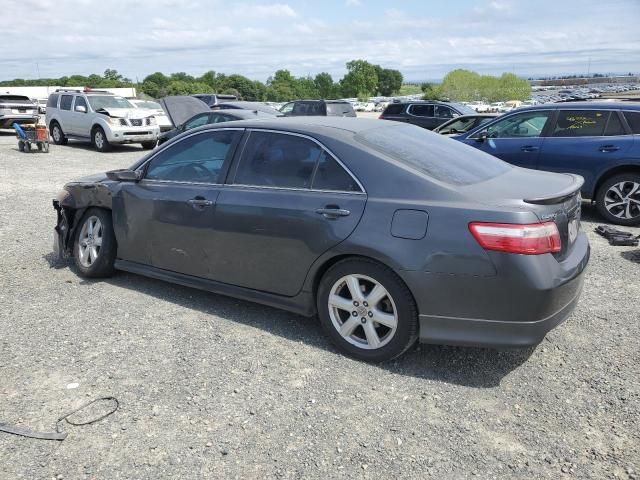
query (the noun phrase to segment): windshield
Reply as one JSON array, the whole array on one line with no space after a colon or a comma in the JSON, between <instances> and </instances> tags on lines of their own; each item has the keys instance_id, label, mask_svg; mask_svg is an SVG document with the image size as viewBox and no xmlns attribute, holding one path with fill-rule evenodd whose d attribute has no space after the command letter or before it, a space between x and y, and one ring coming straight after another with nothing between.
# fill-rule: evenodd
<instances>
[{"instance_id":1,"label":"windshield","mask_svg":"<svg viewBox=\"0 0 640 480\"><path fill-rule=\"evenodd\" d=\"M483 153L462 143L437 135L415 126L402 124L371 129L356 135L356 140L395 160L413 170L445 183L456 185L468 185L488 180L509 171L512 167L498 158Z\"/></svg>"},{"instance_id":2,"label":"windshield","mask_svg":"<svg viewBox=\"0 0 640 480\"><path fill-rule=\"evenodd\" d=\"M474 126L476 118L467 117L451 121L446 124L444 124L438 129L438 133L444 134L455 133L463 133L467 131Z\"/></svg>"},{"instance_id":3,"label":"windshield","mask_svg":"<svg viewBox=\"0 0 640 480\"><path fill-rule=\"evenodd\" d=\"M132 104L128 100L123 97L104 95L105 96L88 95L87 98L91 108L95 111L105 108L134 108Z\"/></svg>"},{"instance_id":4,"label":"windshield","mask_svg":"<svg viewBox=\"0 0 640 480\"><path fill-rule=\"evenodd\" d=\"M156 109L160 109L162 108L159 103L151 101L139 101L134 103L137 108Z\"/></svg>"},{"instance_id":5,"label":"windshield","mask_svg":"<svg viewBox=\"0 0 640 480\"><path fill-rule=\"evenodd\" d=\"M450 103L450 105L463 114L467 115L468 114L476 114L477 112L473 109L472 108L462 104L456 103Z\"/></svg>"}]
</instances>

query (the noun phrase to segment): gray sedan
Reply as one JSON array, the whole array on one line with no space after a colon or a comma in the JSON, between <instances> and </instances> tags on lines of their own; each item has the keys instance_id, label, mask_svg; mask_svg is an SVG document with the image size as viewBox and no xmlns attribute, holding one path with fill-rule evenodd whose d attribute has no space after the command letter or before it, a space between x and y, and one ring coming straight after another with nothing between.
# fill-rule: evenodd
<instances>
[{"instance_id":1,"label":"gray sedan","mask_svg":"<svg viewBox=\"0 0 640 480\"><path fill-rule=\"evenodd\" d=\"M251 120L204 126L179 135L126 170L113 171L69 183L53 203L59 215L55 233L56 251L74 258L81 276L105 278L119 269L313 316L317 314L328 336L342 352L367 361L385 361L404 353L418 338L421 342L499 347L532 345L570 315L579 297L589 253L588 239L580 229L580 176L521 169L467 146L412 125L351 118L310 117L289 119Z\"/></svg>"}]
</instances>

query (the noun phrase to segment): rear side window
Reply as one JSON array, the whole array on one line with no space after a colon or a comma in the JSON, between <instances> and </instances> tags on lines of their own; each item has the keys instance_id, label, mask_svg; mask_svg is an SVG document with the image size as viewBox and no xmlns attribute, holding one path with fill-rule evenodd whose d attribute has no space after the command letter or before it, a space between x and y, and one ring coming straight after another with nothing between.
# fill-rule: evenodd
<instances>
[{"instance_id":1,"label":"rear side window","mask_svg":"<svg viewBox=\"0 0 640 480\"><path fill-rule=\"evenodd\" d=\"M389 104L386 108L383 114L386 115L398 115L402 113L404 107L402 104L396 103L394 104Z\"/></svg>"},{"instance_id":2,"label":"rear side window","mask_svg":"<svg viewBox=\"0 0 640 480\"><path fill-rule=\"evenodd\" d=\"M625 111L624 114L626 120L633 134L640 134L640 112L633 112Z\"/></svg>"},{"instance_id":3,"label":"rear side window","mask_svg":"<svg viewBox=\"0 0 640 480\"><path fill-rule=\"evenodd\" d=\"M327 115L340 116L350 115L354 113L353 107L349 103L343 102L338 103L327 103L326 105Z\"/></svg>"},{"instance_id":4,"label":"rear side window","mask_svg":"<svg viewBox=\"0 0 640 480\"><path fill-rule=\"evenodd\" d=\"M607 136L614 136L625 135L626 132L619 117L618 112L611 112L609 119L605 128L604 135Z\"/></svg>"},{"instance_id":5,"label":"rear side window","mask_svg":"<svg viewBox=\"0 0 640 480\"><path fill-rule=\"evenodd\" d=\"M238 131L223 130L196 134L174 144L161 152L152 159L147 169L145 179L180 182L220 184L220 174L226 161L230 158L233 150L232 146L239 135Z\"/></svg>"},{"instance_id":6,"label":"rear side window","mask_svg":"<svg viewBox=\"0 0 640 480\"><path fill-rule=\"evenodd\" d=\"M206 113L195 117L185 123L184 130L187 130L195 128L209 123L209 115L210 114Z\"/></svg>"},{"instance_id":7,"label":"rear side window","mask_svg":"<svg viewBox=\"0 0 640 480\"><path fill-rule=\"evenodd\" d=\"M321 148L315 143L309 140L298 136L268 132L252 132L247 142L234 180L234 184L288 188L310 188L312 177L317 160L321 152Z\"/></svg>"},{"instance_id":8,"label":"rear side window","mask_svg":"<svg viewBox=\"0 0 640 480\"><path fill-rule=\"evenodd\" d=\"M61 98L60 105L60 109L65 110L71 110L71 108L73 97L72 95L62 95Z\"/></svg>"},{"instance_id":9,"label":"rear side window","mask_svg":"<svg viewBox=\"0 0 640 480\"><path fill-rule=\"evenodd\" d=\"M323 115L324 113L320 102L295 102L293 109L293 113L297 115L303 115L310 116Z\"/></svg>"},{"instance_id":10,"label":"rear side window","mask_svg":"<svg viewBox=\"0 0 640 480\"><path fill-rule=\"evenodd\" d=\"M59 95L55 94L51 94L48 98L47 105L46 103L47 108L56 108L57 106Z\"/></svg>"},{"instance_id":11,"label":"rear side window","mask_svg":"<svg viewBox=\"0 0 640 480\"><path fill-rule=\"evenodd\" d=\"M495 157L483 153L460 142L432 134L417 126L401 124L370 129L355 136L357 141L372 148L412 170L442 182L453 185L468 185L488 180L509 171L513 167Z\"/></svg>"},{"instance_id":12,"label":"rear side window","mask_svg":"<svg viewBox=\"0 0 640 480\"><path fill-rule=\"evenodd\" d=\"M323 150L318 163L317 169L313 179L312 188L318 190L325 190L349 192L360 192L361 190L356 182L334 158Z\"/></svg>"},{"instance_id":13,"label":"rear side window","mask_svg":"<svg viewBox=\"0 0 640 480\"><path fill-rule=\"evenodd\" d=\"M449 107L440 105L436 105L435 108L435 115L436 117L445 118L453 118L454 116L454 112Z\"/></svg>"},{"instance_id":14,"label":"rear side window","mask_svg":"<svg viewBox=\"0 0 640 480\"><path fill-rule=\"evenodd\" d=\"M430 104L425 105L411 105L408 110L409 113L415 116L426 117L434 117L434 105Z\"/></svg>"},{"instance_id":15,"label":"rear side window","mask_svg":"<svg viewBox=\"0 0 640 480\"><path fill-rule=\"evenodd\" d=\"M585 110L581 111L577 110L559 110L557 121L551 136L556 137L574 137L597 136L602 136L609 117L610 112L606 111Z\"/></svg>"}]
</instances>

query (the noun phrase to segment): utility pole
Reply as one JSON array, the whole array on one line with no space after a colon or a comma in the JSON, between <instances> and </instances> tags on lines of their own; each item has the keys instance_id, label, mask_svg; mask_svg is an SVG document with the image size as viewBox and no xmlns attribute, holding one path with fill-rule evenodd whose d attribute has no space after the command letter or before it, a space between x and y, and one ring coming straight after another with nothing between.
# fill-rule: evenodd
<instances>
[{"instance_id":1,"label":"utility pole","mask_svg":"<svg viewBox=\"0 0 640 480\"><path fill-rule=\"evenodd\" d=\"M590 75L591 58L589 55L588 62L587 77L591 76Z\"/></svg>"}]
</instances>

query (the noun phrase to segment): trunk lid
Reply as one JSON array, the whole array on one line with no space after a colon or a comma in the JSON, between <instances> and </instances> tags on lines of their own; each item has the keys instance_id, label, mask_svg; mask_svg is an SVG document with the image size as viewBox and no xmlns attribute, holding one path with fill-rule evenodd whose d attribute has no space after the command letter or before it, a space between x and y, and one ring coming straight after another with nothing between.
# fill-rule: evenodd
<instances>
[{"instance_id":1,"label":"trunk lid","mask_svg":"<svg viewBox=\"0 0 640 480\"><path fill-rule=\"evenodd\" d=\"M564 259L576 240L580 228L581 206L582 199L580 191L584 181L581 176L568 173L561 174L515 167L505 174L481 183L464 187L465 193L472 195L483 203L498 206L523 207L534 212L541 222L552 221L556 224L562 241L562 251L553 255L559 260Z\"/></svg>"}]
</instances>

